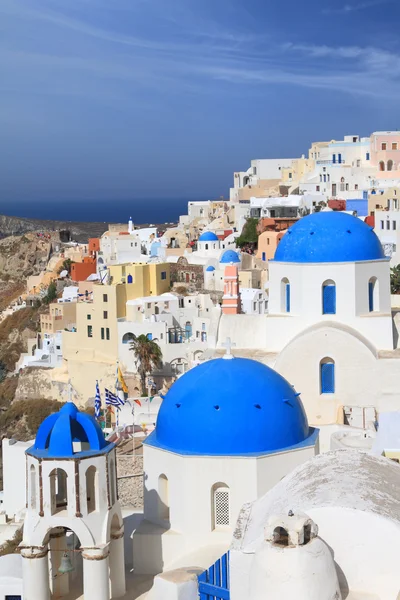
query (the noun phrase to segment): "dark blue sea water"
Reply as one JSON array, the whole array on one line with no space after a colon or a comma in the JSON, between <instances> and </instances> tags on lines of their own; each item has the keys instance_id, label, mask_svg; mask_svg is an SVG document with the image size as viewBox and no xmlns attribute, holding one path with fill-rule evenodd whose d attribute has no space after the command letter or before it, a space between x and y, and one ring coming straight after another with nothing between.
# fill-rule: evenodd
<instances>
[{"instance_id":1,"label":"dark blue sea water","mask_svg":"<svg viewBox=\"0 0 400 600\"><path fill-rule=\"evenodd\" d=\"M0 202L0 214L11 216L55 220L98 222L127 222L130 216L135 224L148 223L155 223L176 222L180 215L187 214L188 199L178 199L112 200L69 201L65 200L43 201L33 201Z\"/></svg>"}]
</instances>

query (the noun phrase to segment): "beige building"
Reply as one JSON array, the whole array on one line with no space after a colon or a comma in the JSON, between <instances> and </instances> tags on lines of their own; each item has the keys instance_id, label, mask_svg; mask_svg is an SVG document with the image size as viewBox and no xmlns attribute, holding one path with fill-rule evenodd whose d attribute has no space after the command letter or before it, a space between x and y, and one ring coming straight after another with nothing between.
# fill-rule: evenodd
<instances>
[{"instance_id":1,"label":"beige building","mask_svg":"<svg viewBox=\"0 0 400 600\"><path fill-rule=\"evenodd\" d=\"M369 215L377 210L396 209L400 208L400 187L390 187L382 193L380 191L374 190L368 194L368 213Z\"/></svg>"},{"instance_id":2,"label":"beige building","mask_svg":"<svg viewBox=\"0 0 400 600\"><path fill-rule=\"evenodd\" d=\"M42 334L52 334L58 331L75 326L77 317L77 302L67 302L59 303L55 302L55 303L50 304L50 308L49 313L40 315L40 325Z\"/></svg>"},{"instance_id":3,"label":"beige building","mask_svg":"<svg viewBox=\"0 0 400 600\"><path fill-rule=\"evenodd\" d=\"M94 396L95 385L96 379L102 381L104 385L110 386L114 385L113 377L118 357L118 319L126 318L126 305L127 301L142 297L153 296L159 296L163 293L169 291L170 284L169 263L143 264L116 265L109 268L111 283L105 285L97 283L93 285L93 292L77 303L76 332L63 331L63 356L67 362L69 376L74 389L78 395L89 398Z\"/></svg>"}]
</instances>

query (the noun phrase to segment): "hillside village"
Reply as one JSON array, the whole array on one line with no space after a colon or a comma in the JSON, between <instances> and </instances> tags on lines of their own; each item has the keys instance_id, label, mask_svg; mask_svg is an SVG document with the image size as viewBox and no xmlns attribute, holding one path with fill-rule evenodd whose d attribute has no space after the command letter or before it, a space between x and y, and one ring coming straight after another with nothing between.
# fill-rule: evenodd
<instances>
[{"instance_id":1,"label":"hillside village","mask_svg":"<svg viewBox=\"0 0 400 600\"><path fill-rule=\"evenodd\" d=\"M176 226L141 227L129 213L125 223L110 223L103 234L78 242L60 231L40 230L0 239L0 431L2 435L3 485L0 536L1 553L15 566L15 589L7 582L0 562L0 589L26 600L139 598L157 600L314 598L320 600L397 600L400 582L396 561L400 527L400 284L396 278L400 206L400 133L378 131L367 138L346 135L345 140L313 143L306 158L253 160L249 169L234 173L229 200L191 201ZM290 549L300 558L291 564Z\"/></svg>"}]
</instances>

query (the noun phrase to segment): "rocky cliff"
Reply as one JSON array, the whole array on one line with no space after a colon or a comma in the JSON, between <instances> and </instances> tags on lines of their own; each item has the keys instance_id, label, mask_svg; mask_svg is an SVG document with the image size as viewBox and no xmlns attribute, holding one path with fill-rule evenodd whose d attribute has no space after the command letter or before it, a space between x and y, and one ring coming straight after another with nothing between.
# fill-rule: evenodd
<instances>
[{"instance_id":1,"label":"rocky cliff","mask_svg":"<svg viewBox=\"0 0 400 600\"><path fill-rule=\"evenodd\" d=\"M12 235L21 235L25 233L40 231L46 232L63 231L70 232L71 239L83 243L87 243L89 237L100 237L108 228L108 224L104 223L92 223L65 221L57 221L32 219L0 215L0 238Z\"/></svg>"}]
</instances>

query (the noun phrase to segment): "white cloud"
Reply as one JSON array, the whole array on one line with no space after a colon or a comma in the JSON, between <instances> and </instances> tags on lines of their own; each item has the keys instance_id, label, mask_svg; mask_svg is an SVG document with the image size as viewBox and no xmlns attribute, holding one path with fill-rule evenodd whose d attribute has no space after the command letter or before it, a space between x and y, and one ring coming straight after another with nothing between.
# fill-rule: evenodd
<instances>
[{"instance_id":1,"label":"white cloud","mask_svg":"<svg viewBox=\"0 0 400 600\"><path fill-rule=\"evenodd\" d=\"M321 12L324 14L346 14L364 10L377 6L393 2L393 0L367 0L367 1L354 4L346 4L341 7L335 8L333 7L329 9L325 9Z\"/></svg>"}]
</instances>

